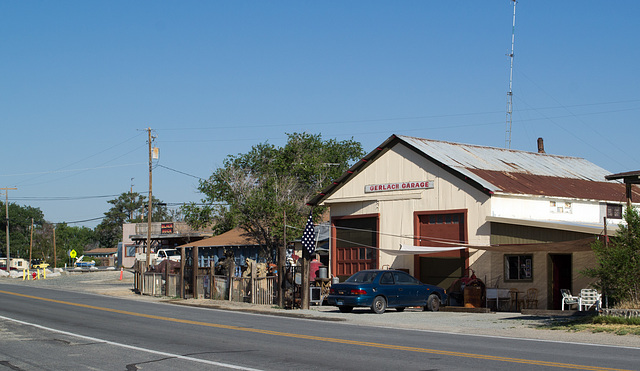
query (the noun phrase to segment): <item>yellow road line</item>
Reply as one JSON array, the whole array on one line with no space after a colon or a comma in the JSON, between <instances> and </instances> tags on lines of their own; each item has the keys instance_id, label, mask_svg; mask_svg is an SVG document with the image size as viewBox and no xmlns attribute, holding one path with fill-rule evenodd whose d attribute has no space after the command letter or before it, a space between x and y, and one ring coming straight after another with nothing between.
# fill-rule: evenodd
<instances>
[{"instance_id":1,"label":"yellow road line","mask_svg":"<svg viewBox=\"0 0 640 371\"><path fill-rule=\"evenodd\" d=\"M543 366L582 370L601 371L629 371L620 369L594 366L533 360L507 357L486 355L424 348L358 341L336 338L330 338L268 330L257 329L244 327L210 323L198 321L170 318L148 314L132 312L77 303L63 301L10 292L0 290L0 293L43 301L84 308L133 316L178 323L254 333L283 337L342 344L353 345L375 348L442 355L447 356L468 358L503 362L518 363Z\"/></svg>"}]
</instances>

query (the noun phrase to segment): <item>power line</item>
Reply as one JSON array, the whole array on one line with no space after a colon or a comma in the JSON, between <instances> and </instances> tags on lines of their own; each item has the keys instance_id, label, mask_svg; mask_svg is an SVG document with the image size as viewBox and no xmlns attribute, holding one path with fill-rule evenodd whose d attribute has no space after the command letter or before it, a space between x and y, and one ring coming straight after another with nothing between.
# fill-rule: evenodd
<instances>
[{"instance_id":1,"label":"power line","mask_svg":"<svg viewBox=\"0 0 640 371\"><path fill-rule=\"evenodd\" d=\"M51 223L56 225L63 224L76 224L93 221L105 219L105 216L102 217L100 217L82 220L76 221L67 222L63 222Z\"/></svg>"},{"instance_id":2,"label":"power line","mask_svg":"<svg viewBox=\"0 0 640 371\"><path fill-rule=\"evenodd\" d=\"M77 161L61 167L52 172L34 173L38 176L25 180L22 184L25 185L25 183L38 178L40 175L58 172L66 168L74 165L91 158L108 151L116 147L126 143L134 139L141 134L136 135L108 148L81 159ZM37 185L43 183L38 183L36 184L26 184L29 185ZM111 160L104 163L107 163L114 160L114 159ZM90 168L85 170L91 170ZM115 159L120 157L120 156Z\"/></svg>"},{"instance_id":3,"label":"power line","mask_svg":"<svg viewBox=\"0 0 640 371\"><path fill-rule=\"evenodd\" d=\"M163 165L157 164L156 167L160 167L165 169L173 171L180 174L195 178L201 180L206 180L206 179L193 175L171 168L167 167Z\"/></svg>"},{"instance_id":4,"label":"power line","mask_svg":"<svg viewBox=\"0 0 640 371\"><path fill-rule=\"evenodd\" d=\"M450 114L432 115L408 116L351 120L344 120L326 121L271 124L264 123L260 124L251 124L241 125L228 123L226 124L198 127L184 127L180 126L174 127L155 129L161 131L178 131L211 130L230 129L253 128L261 128L314 125L316 126L323 125L350 124L357 123L383 122L392 121L414 120L429 119L436 119L456 117L476 116L502 113L503 111L488 111L484 112L478 112ZM573 107L581 107L616 104L631 103L639 103L640 99L625 100L604 102L587 103L564 106L555 106L526 109L521 111L551 109Z\"/></svg>"},{"instance_id":5,"label":"power line","mask_svg":"<svg viewBox=\"0 0 640 371\"><path fill-rule=\"evenodd\" d=\"M96 199L113 197L117 197L121 195L113 194L115 195L108 195L86 196L55 196L45 197L33 196L29 197L29 196L14 198L15 200L26 201L62 201L77 200Z\"/></svg>"},{"instance_id":6,"label":"power line","mask_svg":"<svg viewBox=\"0 0 640 371\"><path fill-rule=\"evenodd\" d=\"M81 172L91 170L110 168L122 167L139 165L145 163L131 163L129 164L123 164L107 166L103 166L88 168L73 169L61 170L61 169L50 171L36 172L16 174L0 174L0 177L9 177L18 176L33 175L54 174L58 173L77 172Z\"/></svg>"}]
</instances>

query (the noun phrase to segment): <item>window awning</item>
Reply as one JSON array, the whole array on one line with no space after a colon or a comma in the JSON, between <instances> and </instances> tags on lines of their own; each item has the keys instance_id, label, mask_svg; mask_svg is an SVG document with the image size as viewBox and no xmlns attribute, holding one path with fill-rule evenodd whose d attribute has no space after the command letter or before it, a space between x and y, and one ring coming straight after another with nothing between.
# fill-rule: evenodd
<instances>
[{"instance_id":1,"label":"window awning","mask_svg":"<svg viewBox=\"0 0 640 371\"><path fill-rule=\"evenodd\" d=\"M583 223L562 221L548 221L500 217L492 216L487 216L486 221L491 222L523 226L543 228L569 231L581 233L599 235L604 233L604 225L598 224ZM612 235L615 234L618 228L616 224L607 224L608 234Z\"/></svg>"}]
</instances>

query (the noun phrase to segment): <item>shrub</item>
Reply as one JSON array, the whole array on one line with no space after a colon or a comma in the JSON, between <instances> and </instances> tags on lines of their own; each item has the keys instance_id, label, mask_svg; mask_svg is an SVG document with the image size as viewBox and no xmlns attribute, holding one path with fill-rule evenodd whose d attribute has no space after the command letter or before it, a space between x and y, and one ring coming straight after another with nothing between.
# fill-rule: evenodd
<instances>
[{"instance_id":1,"label":"shrub","mask_svg":"<svg viewBox=\"0 0 640 371\"><path fill-rule=\"evenodd\" d=\"M582 273L597 280L594 286L599 289L612 300L616 303L625 303L626 308L640 308L640 215L634 207L627 207L624 214L624 224L620 224L617 234L611 238L608 246L601 241L594 242L591 246L596 256L597 264L595 268L586 269Z\"/></svg>"}]
</instances>

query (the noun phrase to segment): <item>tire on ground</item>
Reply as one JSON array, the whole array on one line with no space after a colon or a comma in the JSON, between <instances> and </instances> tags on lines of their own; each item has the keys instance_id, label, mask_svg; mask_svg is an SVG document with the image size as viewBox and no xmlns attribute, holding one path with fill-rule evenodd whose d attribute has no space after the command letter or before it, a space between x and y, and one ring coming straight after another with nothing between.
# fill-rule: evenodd
<instances>
[{"instance_id":1,"label":"tire on ground","mask_svg":"<svg viewBox=\"0 0 640 371\"><path fill-rule=\"evenodd\" d=\"M375 297L371 306L371 310L375 313L377 314L381 314L385 312L387 305L385 298L381 296L376 296L378 297Z\"/></svg>"},{"instance_id":2,"label":"tire on ground","mask_svg":"<svg viewBox=\"0 0 640 371\"><path fill-rule=\"evenodd\" d=\"M440 298L435 294L431 294L428 298L426 308L430 311L434 311L434 312L439 310L441 302L440 303Z\"/></svg>"}]
</instances>

